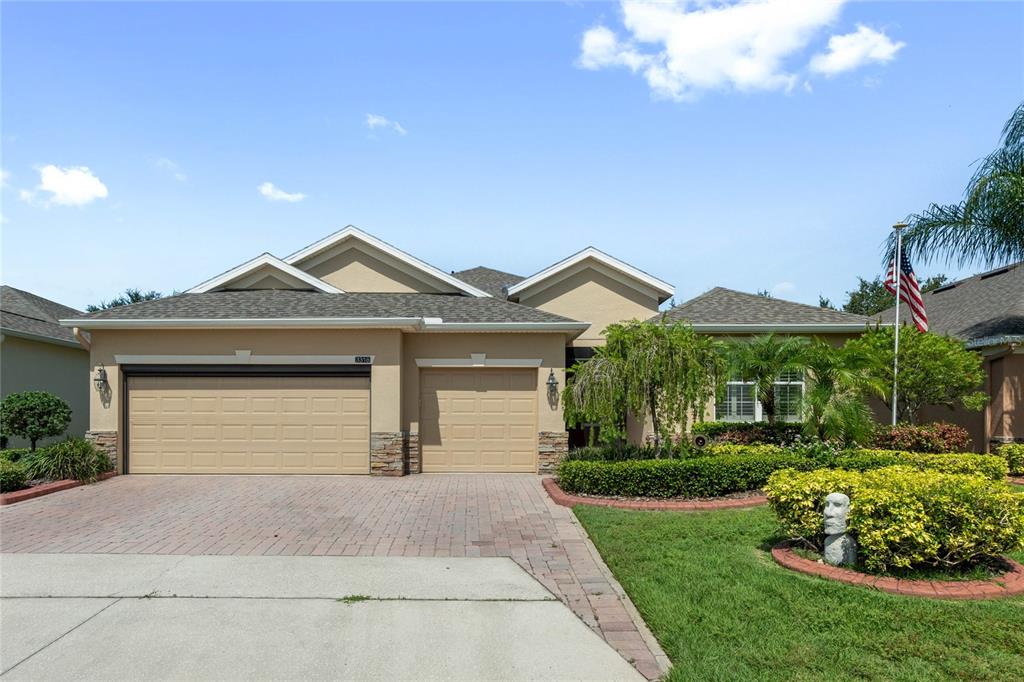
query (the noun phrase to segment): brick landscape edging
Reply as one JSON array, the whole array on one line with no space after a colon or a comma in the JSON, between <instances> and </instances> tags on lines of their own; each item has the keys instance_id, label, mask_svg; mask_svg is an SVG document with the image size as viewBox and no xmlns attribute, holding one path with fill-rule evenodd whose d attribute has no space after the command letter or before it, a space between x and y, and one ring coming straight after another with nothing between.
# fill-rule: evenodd
<instances>
[{"instance_id":1,"label":"brick landscape edging","mask_svg":"<svg viewBox=\"0 0 1024 682\"><path fill-rule=\"evenodd\" d=\"M77 480L65 479L35 486L22 490L0 494L0 506L12 504L85 485L86 483ZM117 475L116 471L99 474L96 481L102 481Z\"/></svg>"},{"instance_id":2,"label":"brick landscape edging","mask_svg":"<svg viewBox=\"0 0 1024 682\"><path fill-rule=\"evenodd\" d=\"M844 568L832 566L799 556L786 542L772 548L772 557L781 566L804 574L817 576L853 585L860 585L899 595L946 599L975 600L1007 597L1024 594L1024 566L1008 558L1004 558L1011 568L1006 574L988 581L942 581L908 580L871 575Z\"/></svg>"},{"instance_id":3,"label":"brick landscape edging","mask_svg":"<svg viewBox=\"0 0 1024 682\"><path fill-rule=\"evenodd\" d=\"M1020 485L1024 485L1024 476L1009 476L1008 481L1013 484Z\"/></svg>"},{"instance_id":4,"label":"brick landscape edging","mask_svg":"<svg viewBox=\"0 0 1024 682\"><path fill-rule=\"evenodd\" d=\"M542 482L544 488L555 503L561 506L570 507L579 504L634 510L691 511L701 511L743 508L758 506L767 503L767 498L763 495L757 495L746 498L729 498L714 500L628 500L612 498L581 496L567 493L561 489L553 478L544 478Z\"/></svg>"}]
</instances>

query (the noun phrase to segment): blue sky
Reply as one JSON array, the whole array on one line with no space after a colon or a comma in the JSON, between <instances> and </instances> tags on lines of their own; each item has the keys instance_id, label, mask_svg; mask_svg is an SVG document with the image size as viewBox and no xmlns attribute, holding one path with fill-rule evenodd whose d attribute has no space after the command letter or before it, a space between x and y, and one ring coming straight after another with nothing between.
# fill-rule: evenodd
<instances>
[{"instance_id":1,"label":"blue sky","mask_svg":"<svg viewBox=\"0 0 1024 682\"><path fill-rule=\"evenodd\" d=\"M281 256L352 223L448 271L482 264L526 275L591 244L675 284L679 301L718 285L745 290L774 289L779 296L815 304L819 292L839 302L860 276L880 274L879 246L892 222L935 201L957 201L977 159L995 147L1002 124L1024 95L1024 3L837 3L811 12L804 2L770 14L772 26L746 8L696 25L690 12L721 12L734 7L662 6L660 18L630 3L272 4L37 4L4 2L2 6L2 281L79 308L128 288L182 290L266 250ZM920 275L957 271L937 265L917 268Z\"/></svg>"}]
</instances>

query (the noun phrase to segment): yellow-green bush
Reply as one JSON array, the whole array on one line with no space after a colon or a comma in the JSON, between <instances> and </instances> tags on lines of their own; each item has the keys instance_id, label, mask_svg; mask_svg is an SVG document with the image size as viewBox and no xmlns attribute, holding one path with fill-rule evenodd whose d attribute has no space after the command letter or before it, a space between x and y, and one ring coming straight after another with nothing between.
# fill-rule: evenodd
<instances>
[{"instance_id":1,"label":"yellow-green bush","mask_svg":"<svg viewBox=\"0 0 1024 682\"><path fill-rule=\"evenodd\" d=\"M848 529L858 540L859 559L868 570L885 571L922 566L953 566L973 563L1024 547L1024 496L1012 492L1006 484L978 476L942 473L932 470L918 470L905 466L894 466L861 473L832 470L820 470L803 473L793 470L778 471L771 475L765 489L771 506L789 534L819 545L822 539L822 515L825 496L831 492L843 492L850 496L851 504Z\"/></svg>"},{"instance_id":2,"label":"yellow-green bush","mask_svg":"<svg viewBox=\"0 0 1024 682\"><path fill-rule=\"evenodd\" d=\"M937 454L900 451L863 449L843 452L840 456L823 463L832 468L862 471L896 465L909 466L921 470L932 470L950 474L980 475L996 481L1005 479L1007 472L1006 460L999 456L970 453L959 453Z\"/></svg>"},{"instance_id":3,"label":"yellow-green bush","mask_svg":"<svg viewBox=\"0 0 1024 682\"><path fill-rule=\"evenodd\" d=\"M726 456L739 455L743 456L754 455L758 456L763 455L772 455L783 454L787 452L786 448L777 445L769 444L744 444L722 443L712 443L695 453L695 456L716 456L721 455Z\"/></svg>"},{"instance_id":4,"label":"yellow-green bush","mask_svg":"<svg viewBox=\"0 0 1024 682\"><path fill-rule=\"evenodd\" d=\"M1003 444L997 451L997 455L1006 460L1009 473L1015 475L1024 475L1024 444Z\"/></svg>"}]
</instances>

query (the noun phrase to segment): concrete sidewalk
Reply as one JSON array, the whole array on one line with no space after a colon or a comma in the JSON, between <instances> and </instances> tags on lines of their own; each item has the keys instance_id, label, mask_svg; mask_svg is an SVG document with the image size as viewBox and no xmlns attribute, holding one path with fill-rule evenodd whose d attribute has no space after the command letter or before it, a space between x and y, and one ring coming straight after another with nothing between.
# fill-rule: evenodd
<instances>
[{"instance_id":1,"label":"concrete sidewalk","mask_svg":"<svg viewBox=\"0 0 1024 682\"><path fill-rule=\"evenodd\" d=\"M0 665L5 679L395 679L642 680L640 674L548 591L511 560L503 558L314 557L0 554Z\"/></svg>"}]
</instances>

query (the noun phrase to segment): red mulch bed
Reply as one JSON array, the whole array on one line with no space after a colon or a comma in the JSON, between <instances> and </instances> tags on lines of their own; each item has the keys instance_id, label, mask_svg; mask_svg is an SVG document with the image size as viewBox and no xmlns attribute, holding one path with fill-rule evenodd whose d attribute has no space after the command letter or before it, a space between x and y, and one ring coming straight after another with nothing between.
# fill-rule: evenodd
<instances>
[{"instance_id":1,"label":"red mulch bed","mask_svg":"<svg viewBox=\"0 0 1024 682\"><path fill-rule=\"evenodd\" d=\"M1009 482L1018 485L1024 485L1024 476L1009 476L1008 478Z\"/></svg>"},{"instance_id":2,"label":"red mulch bed","mask_svg":"<svg viewBox=\"0 0 1024 682\"><path fill-rule=\"evenodd\" d=\"M736 497L709 499L639 499L586 496L570 494L562 490L553 478L545 478L542 482L545 489L556 504L569 507L579 504L583 504L632 510L697 511L743 508L758 506L767 502L766 497L759 492Z\"/></svg>"},{"instance_id":3,"label":"red mulch bed","mask_svg":"<svg viewBox=\"0 0 1024 682\"><path fill-rule=\"evenodd\" d=\"M1011 567L1007 573L987 581L973 580L968 581L908 580L867 574L846 568L836 567L798 555L786 542L772 548L772 557L781 566L804 574L817 576L853 585L860 585L899 595L946 599L973 600L999 598L1024 594L1024 566L1008 558L1003 559Z\"/></svg>"},{"instance_id":4,"label":"red mulch bed","mask_svg":"<svg viewBox=\"0 0 1024 682\"><path fill-rule=\"evenodd\" d=\"M35 498L57 492L70 489L84 485L84 482L69 479L45 483L21 490L0 494L0 506L11 504ZM107 472L98 476L97 481L102 481L117 475L117 472Z\"/></svg>"}]
</instances>

